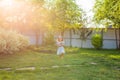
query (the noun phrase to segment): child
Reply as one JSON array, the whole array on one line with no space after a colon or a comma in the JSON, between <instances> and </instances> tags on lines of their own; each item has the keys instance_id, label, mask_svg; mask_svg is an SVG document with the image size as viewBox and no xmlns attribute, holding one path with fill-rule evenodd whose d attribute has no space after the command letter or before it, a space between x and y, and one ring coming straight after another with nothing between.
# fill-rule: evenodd
<instances>
[{"instance_id":1,"label":"child","mask_svg":"<svg viewBox=\"0 0 120 80\"><path fill-rule=\"evenodd\" d=\"M57 44L58 48L57 51L57 55L59 55L61 59L62 59L65 53L64 47L62 46L64 46L64 42L62 36L59 36L57 40Z\"/></svg>"}]
</instances>

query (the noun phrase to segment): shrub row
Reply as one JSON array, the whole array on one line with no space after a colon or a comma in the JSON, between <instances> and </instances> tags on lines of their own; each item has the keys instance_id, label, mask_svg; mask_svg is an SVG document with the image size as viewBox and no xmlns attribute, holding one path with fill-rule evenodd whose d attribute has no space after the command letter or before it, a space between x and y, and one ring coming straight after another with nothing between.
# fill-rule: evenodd
<instances>
[{"instance_id":1,"label":"shrub row","mask_svg":"<svg viewBox=\"0 0 120 80\"><path fill-rule=\"evenodd\" d=\"M0 29L0 54L3 53L9 54L13 53L17 51L23 50L25 48L29 45L29 40L24 36L19 33L18 33L14 31L10 31L2 29Z\"/></svg>"}]
</instances>

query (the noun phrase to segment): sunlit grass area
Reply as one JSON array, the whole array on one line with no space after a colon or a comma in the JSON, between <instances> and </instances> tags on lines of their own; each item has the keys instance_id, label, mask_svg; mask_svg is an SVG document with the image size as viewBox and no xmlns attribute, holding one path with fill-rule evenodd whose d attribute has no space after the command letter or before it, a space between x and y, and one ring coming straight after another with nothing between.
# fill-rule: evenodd
<instances>
[{"instance_id":1,"label":"sunlit grass area","mask_svg":"<svg viewBox=\"0 0 120 80\"><path fill-rule=\"evenodd\" d=\"M40 47L38 48L30 49L14 54L4 55L0 55L0 80L119 80L120 78L120 51L116 50L101 50L89 49L71 48L66 47L66 53L63 59L60 59L56 54L56 47ZM25 68L23 67L33 67L36 69L32 70L16 70L20 68ZM12 68L9 70L1 70L4 68ZM55 67L56 66L58 67Z\"/></svg>"}]
</instances>

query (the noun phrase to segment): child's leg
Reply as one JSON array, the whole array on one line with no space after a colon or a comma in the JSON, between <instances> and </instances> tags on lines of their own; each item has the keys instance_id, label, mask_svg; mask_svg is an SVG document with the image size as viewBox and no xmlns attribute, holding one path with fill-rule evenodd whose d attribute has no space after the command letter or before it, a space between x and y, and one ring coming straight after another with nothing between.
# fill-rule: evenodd
<instances>
[{"instance_id":1,"label":"child's leg","mask_svg":"<svg viewBox=\"0 0 120 80\"><path fill-rule=\"evenodd\" d=\"M59 56L61 59L62 55L62 54L60 54Z\"/></svg>"},{"instance_id":2,"label":"child's leg","mask_svg":"<svg viewBox=\"0 0 120 80\"><path fill-rule=\"evenodd\" d=\"M64 53L63 52L60 56L61 60L64 56Z\"/></svg>"}]
</instances>

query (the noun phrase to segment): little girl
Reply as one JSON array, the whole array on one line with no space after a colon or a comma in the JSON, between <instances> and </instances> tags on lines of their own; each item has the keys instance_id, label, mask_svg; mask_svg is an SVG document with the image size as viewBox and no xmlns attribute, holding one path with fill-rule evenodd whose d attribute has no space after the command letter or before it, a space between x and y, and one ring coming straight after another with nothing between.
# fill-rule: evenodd
<instances>
[{"instance_id":1,"label":"little girl","mask_svg":"<svg viewBox=\"0 0 120 80\"><path fill-rule=\"evenodd\" d=\"M62 57L63 59L63 57L65 53L64 47L62 46L64 46L64 42L62 37L60 35L57 40L57 44L58 48L57 51L57 55L59 55L61 59Z\"/></svg>"}]
</instances>

